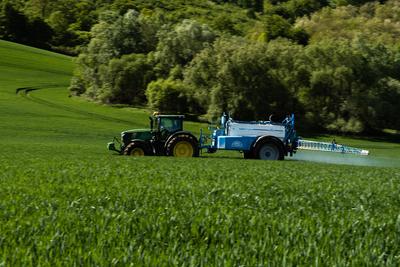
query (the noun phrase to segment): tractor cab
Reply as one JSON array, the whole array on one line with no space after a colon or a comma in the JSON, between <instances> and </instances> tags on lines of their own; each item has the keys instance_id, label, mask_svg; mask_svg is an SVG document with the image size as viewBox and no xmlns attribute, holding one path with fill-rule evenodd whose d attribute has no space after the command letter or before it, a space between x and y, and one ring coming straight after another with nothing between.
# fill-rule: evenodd
<instances>
[{"instance_id":1,"label":"tractor cab","mask_svg":"<svg viewBox=\"0 0 400 267\"><path fill-rule=\"evenodd\" d=\"M163 139L176 132L184 130L183 129L183 125L184 115L156 115L148 117L150 118L150 123L151 131L156 134L159 133Z\"/></svg>"}]
</instances>

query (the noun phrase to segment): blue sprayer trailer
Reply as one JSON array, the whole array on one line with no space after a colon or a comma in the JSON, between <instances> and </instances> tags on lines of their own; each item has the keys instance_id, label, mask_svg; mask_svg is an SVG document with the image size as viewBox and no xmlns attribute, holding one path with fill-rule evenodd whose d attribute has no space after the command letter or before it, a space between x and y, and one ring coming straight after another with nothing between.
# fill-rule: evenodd
<instances>
[{"instance_id":1,"label":"blue sprayer trailer","mask_svg":"<svg viewBox=\"0 0 400 267\"><path fill-rule=\"evenodd\" d=\"M294 127L295 123L294 115L287 116L281 123L269 121L237 121L224 114L221 118L220 129L214 129L211 135L207 138L201 132L200 139L200 148L206 150L206 152L211 153L221 150L233 150L243 152L244 158L252 159L275 160L283 160L285 156L293 156L297 149L299 140Z\"/></svg>"},{"instance_id":2,"label":"blue sprayer trailer","mask_svg":"<svg viewBox=\"0 0 400 267\"><path fill-rule=\"evenodd\" d=\"M114 137L114 141L107 144L108 149L117 152L122 155L139 156L157 156L194 157L200 156L203 152L210 153L214 153L220 150L229 150L242 152L245 158L251 159L274 160L282 160L287 156L292 156L299 149L368 155L369 151L337 144L333 142L329 143L305 140L298 137L295 130L295 119L293 114L286 117L282 122L264 121L242 121L234 120L225 114L221 116L219 127L212 129L211 135L205 135L202 130L199 138L190 132L183 130L184 115L163 115L155 112L150 118L150 129L136 129L123 131L120 138Z\"/></svg>"}]
</instances>

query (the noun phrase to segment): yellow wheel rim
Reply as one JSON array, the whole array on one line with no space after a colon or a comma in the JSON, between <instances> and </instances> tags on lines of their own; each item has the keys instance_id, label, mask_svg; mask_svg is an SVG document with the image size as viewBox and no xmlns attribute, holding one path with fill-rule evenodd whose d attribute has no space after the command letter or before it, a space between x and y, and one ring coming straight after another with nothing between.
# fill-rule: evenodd
<instances>
[{"instance_id":1,"label":"yellow wheel rim","mask_svg":"<svg viewBox=\"0 0 400 267\"><path fill-rule=\"evenodd\" d=\"M192 157L194 153L194 150L192 144L186 141L179 141L174 147L173 151L173 155L176 157Z\"/></svg>"},{"instance_id":2,"label":"yellow wheel rim","mask_svg":"<svg viewBox=\"0 0 400 267\"><path fill-rule=\"evenodd\" d=\"M145 154L143 149L141 148L136 147L138 148L133 148L130 154L132 156L144 156Z\"/></svg>"}]
</instances>

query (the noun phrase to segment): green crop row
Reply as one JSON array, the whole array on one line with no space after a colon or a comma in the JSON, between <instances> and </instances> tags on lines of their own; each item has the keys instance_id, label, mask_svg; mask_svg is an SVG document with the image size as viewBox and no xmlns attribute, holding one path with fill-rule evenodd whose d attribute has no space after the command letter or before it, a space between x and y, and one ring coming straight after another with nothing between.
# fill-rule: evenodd
<instances>
[{"instance_id":1,"label":"green crop row","mask_svg":"<svg viewBox=\"0 0 400 267\"><path fill-rule=\"evenodd\" d=\"M325 266L396 265L400 263L400 170L388 168L357 167L295 162L275 162L245 161L241 159L196 159L103 157L71 158L56 157L45 161L32 159L27 168L23 161L1 158L0 165L9 167L0 176L0 259L9 266L67 265L165 265L202 266L212 265L271 266L282 265Z\"/></svg>"}]
</instances>

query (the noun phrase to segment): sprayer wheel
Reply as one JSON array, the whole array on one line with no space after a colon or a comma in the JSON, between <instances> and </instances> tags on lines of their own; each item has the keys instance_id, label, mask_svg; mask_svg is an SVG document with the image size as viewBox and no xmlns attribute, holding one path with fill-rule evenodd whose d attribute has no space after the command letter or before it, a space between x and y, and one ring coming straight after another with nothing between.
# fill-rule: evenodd
<instances>
[{"instance_id":1,"label":"sprayer wheel","mask_svg":"<svg viewBox=\"0 0 400 267\"><path fill-rule=\"evenodd\" d=\"M278 146L278 145L273 142L269 141L267 141L257 145L255 149L255 153L254 154L256 158L263 160L281 160L284 158L283 153L279 147Z\"/></svg>"},{"instance_id":2,"label":"sprayer wheel","mask_svg":"<svg viewBox=\"0 0 400 267\"><path fill-rule=\"evenodd\" d=\"M244 159L254 159L254 155L253 151L243 151L243 155Z\"/></svg>"}]
</instances>

